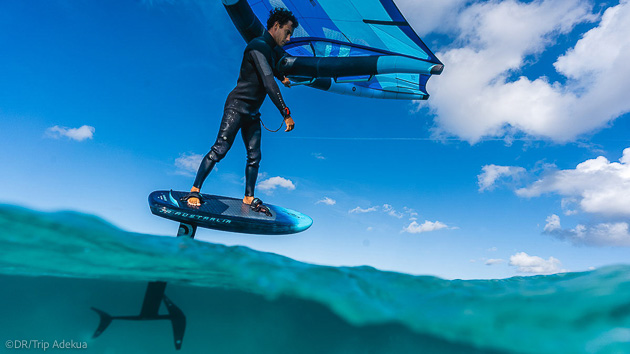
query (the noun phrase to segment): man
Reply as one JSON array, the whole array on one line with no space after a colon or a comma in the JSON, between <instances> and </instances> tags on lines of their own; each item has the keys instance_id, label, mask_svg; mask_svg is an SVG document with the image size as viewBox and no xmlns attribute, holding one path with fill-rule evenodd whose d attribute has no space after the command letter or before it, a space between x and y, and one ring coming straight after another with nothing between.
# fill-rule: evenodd
<instances>
[{"instance_id":1,"label":"man","mask_svg":"<svg viewBox=\"0 0 630 354\"><path fill-rule=\"evenodd\" d=\"M289 87L290 83L289 79L276 72L277 63L280 58L274 48L278 46L282 46L289 41L294 30L298 25L297 19L290 11L282 8L275 8L270 14L267 24L267 30L263 35L252 40L245 49L237 85L228 96L224 108L224 113L216 141L201 163L190 193L182 199L192 207L199 207L203 201L199 192L204 181L216 163L224 158L231 147L239 128L247 151L247 161L245 174L246 180L246 187L243 203L250 205L253 210L269 214L269 210L263 205L261 200L253 197L261 156L260 148L261 126L259 110L267 94L281 113L287 126L286 133L294 129L294 122L280 92L279 88L274 80L274 76L281 80L284 85Z\"/></svg>"}]
</instances>

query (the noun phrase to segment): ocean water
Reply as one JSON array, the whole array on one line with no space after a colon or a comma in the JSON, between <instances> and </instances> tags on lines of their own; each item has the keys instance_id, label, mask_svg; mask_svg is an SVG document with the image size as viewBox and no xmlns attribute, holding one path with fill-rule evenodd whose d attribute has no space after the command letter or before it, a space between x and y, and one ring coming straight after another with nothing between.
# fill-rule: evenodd
<instances>
[{"instance_id":1,"label":"ocean water","mask_svg":"<svg viewBox=\"0 0 630 354\"><path fill-rule=\"evenodd\" d=\"M174 237L162 237L125 232L96 217L72 212L43 213L9 205L0 205L0 332L5 352L30 351L109 353L533 353L630 353L630 266L613 266L587 272L491 280L452 280L382 271L369 267L330 267L307 264L274 254ZM186 331L180 351L175 350L172 327L168 320L137 321L115 320L98 338L92 338L100 318L91 306L115 316L139 314L147 284L151 281L167 281L165 294L186 315ZM161 314L168 313L162 304Z\"/></svg>"}]
</instances>

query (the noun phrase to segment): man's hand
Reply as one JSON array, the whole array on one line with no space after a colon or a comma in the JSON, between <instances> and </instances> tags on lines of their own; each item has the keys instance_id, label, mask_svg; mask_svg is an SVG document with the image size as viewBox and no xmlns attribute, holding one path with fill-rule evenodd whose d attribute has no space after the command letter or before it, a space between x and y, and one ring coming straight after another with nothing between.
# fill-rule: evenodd
<instances>
[{"instance_id":1,"label":"man's hand","mask_svg":"<svg viewBox=\"0 0 630 354\"><path fill-rule=\"evenodd\" d=\"M282 84L287 87L291 87L291 81L286 77L284 77L283 81L282 79Z\"/></svg>"},{"instance_id":2,"label":"man's hand","mask_svg":"<svg viewBox=\"0 0 630 354\"><path fill-rule=\"evenodd\" d=\"M294 129L294 126L295 124L292 118L290 117L288 117L284 119L285 123L287 127L285 130L285 132L288 132Z\"/></svg>"}]
</instances>

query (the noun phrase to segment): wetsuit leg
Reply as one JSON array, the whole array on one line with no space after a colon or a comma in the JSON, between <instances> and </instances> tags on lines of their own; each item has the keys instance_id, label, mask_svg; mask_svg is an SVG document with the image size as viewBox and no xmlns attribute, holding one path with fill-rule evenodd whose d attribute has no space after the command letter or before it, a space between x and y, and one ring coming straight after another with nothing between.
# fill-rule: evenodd
<instances>
[{"instance_id":1,"label":"wetsuit leg","mask_svg":"<svg viewBox=\"0 0 630 354\"><path fill-rule=\"evenodd\" d=\"M209 152L204 158L201 163L199 168L194 182L193 187L201 189L203 183L213 168L216 163L210 156Z\"/></svg>"},{"instance_id":2,"label":"wetsuit leg","mask_svg":"<svg viewBox=\"0 0 630 354\"><path fill-rule=\"evenodd\" d=\"M241 133L247 152L247 161L245 173L246 183L245 196L254 196L254 191L261 159L261 127L259 115L250 118L244 116Z\"/></svg>"},{"instance_id":3,"label":"wetsuit leg","mask_svg":"<svg viewBox=\"0 0 630 354\"><path fill-rule=\"evenodd\" d=\"M225 109L216 141L209 152L204 158L201 163L193 186L200 189L203 183L216 163L223 159L231 147L241 124L241 114L231 109Z\"/></svg>"}]
</instances>

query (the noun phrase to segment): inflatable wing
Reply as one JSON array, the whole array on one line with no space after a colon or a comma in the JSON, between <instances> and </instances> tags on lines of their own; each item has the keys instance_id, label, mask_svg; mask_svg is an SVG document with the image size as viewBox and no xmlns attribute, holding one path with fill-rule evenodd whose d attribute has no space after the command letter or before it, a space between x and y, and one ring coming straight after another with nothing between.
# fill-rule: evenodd
<instances>
[{"instance_id":1,"label":"inflatable wing","mask_svg":"<svg viewBox=\"0 0 630 354\"><path fill-rule=\"evenodd\" d=\"M426 100L429 96L425 88L430 75L442 73L443 65L422 41L402 15L392 0L222 0L233 22L246 42L262 34L270 11L275 7L283 7L292 11L299 23L291 40L281 50L282 58L277 69L294 82L327 91L364 97L415 100Z\"/></svg>"}]
</instances>

